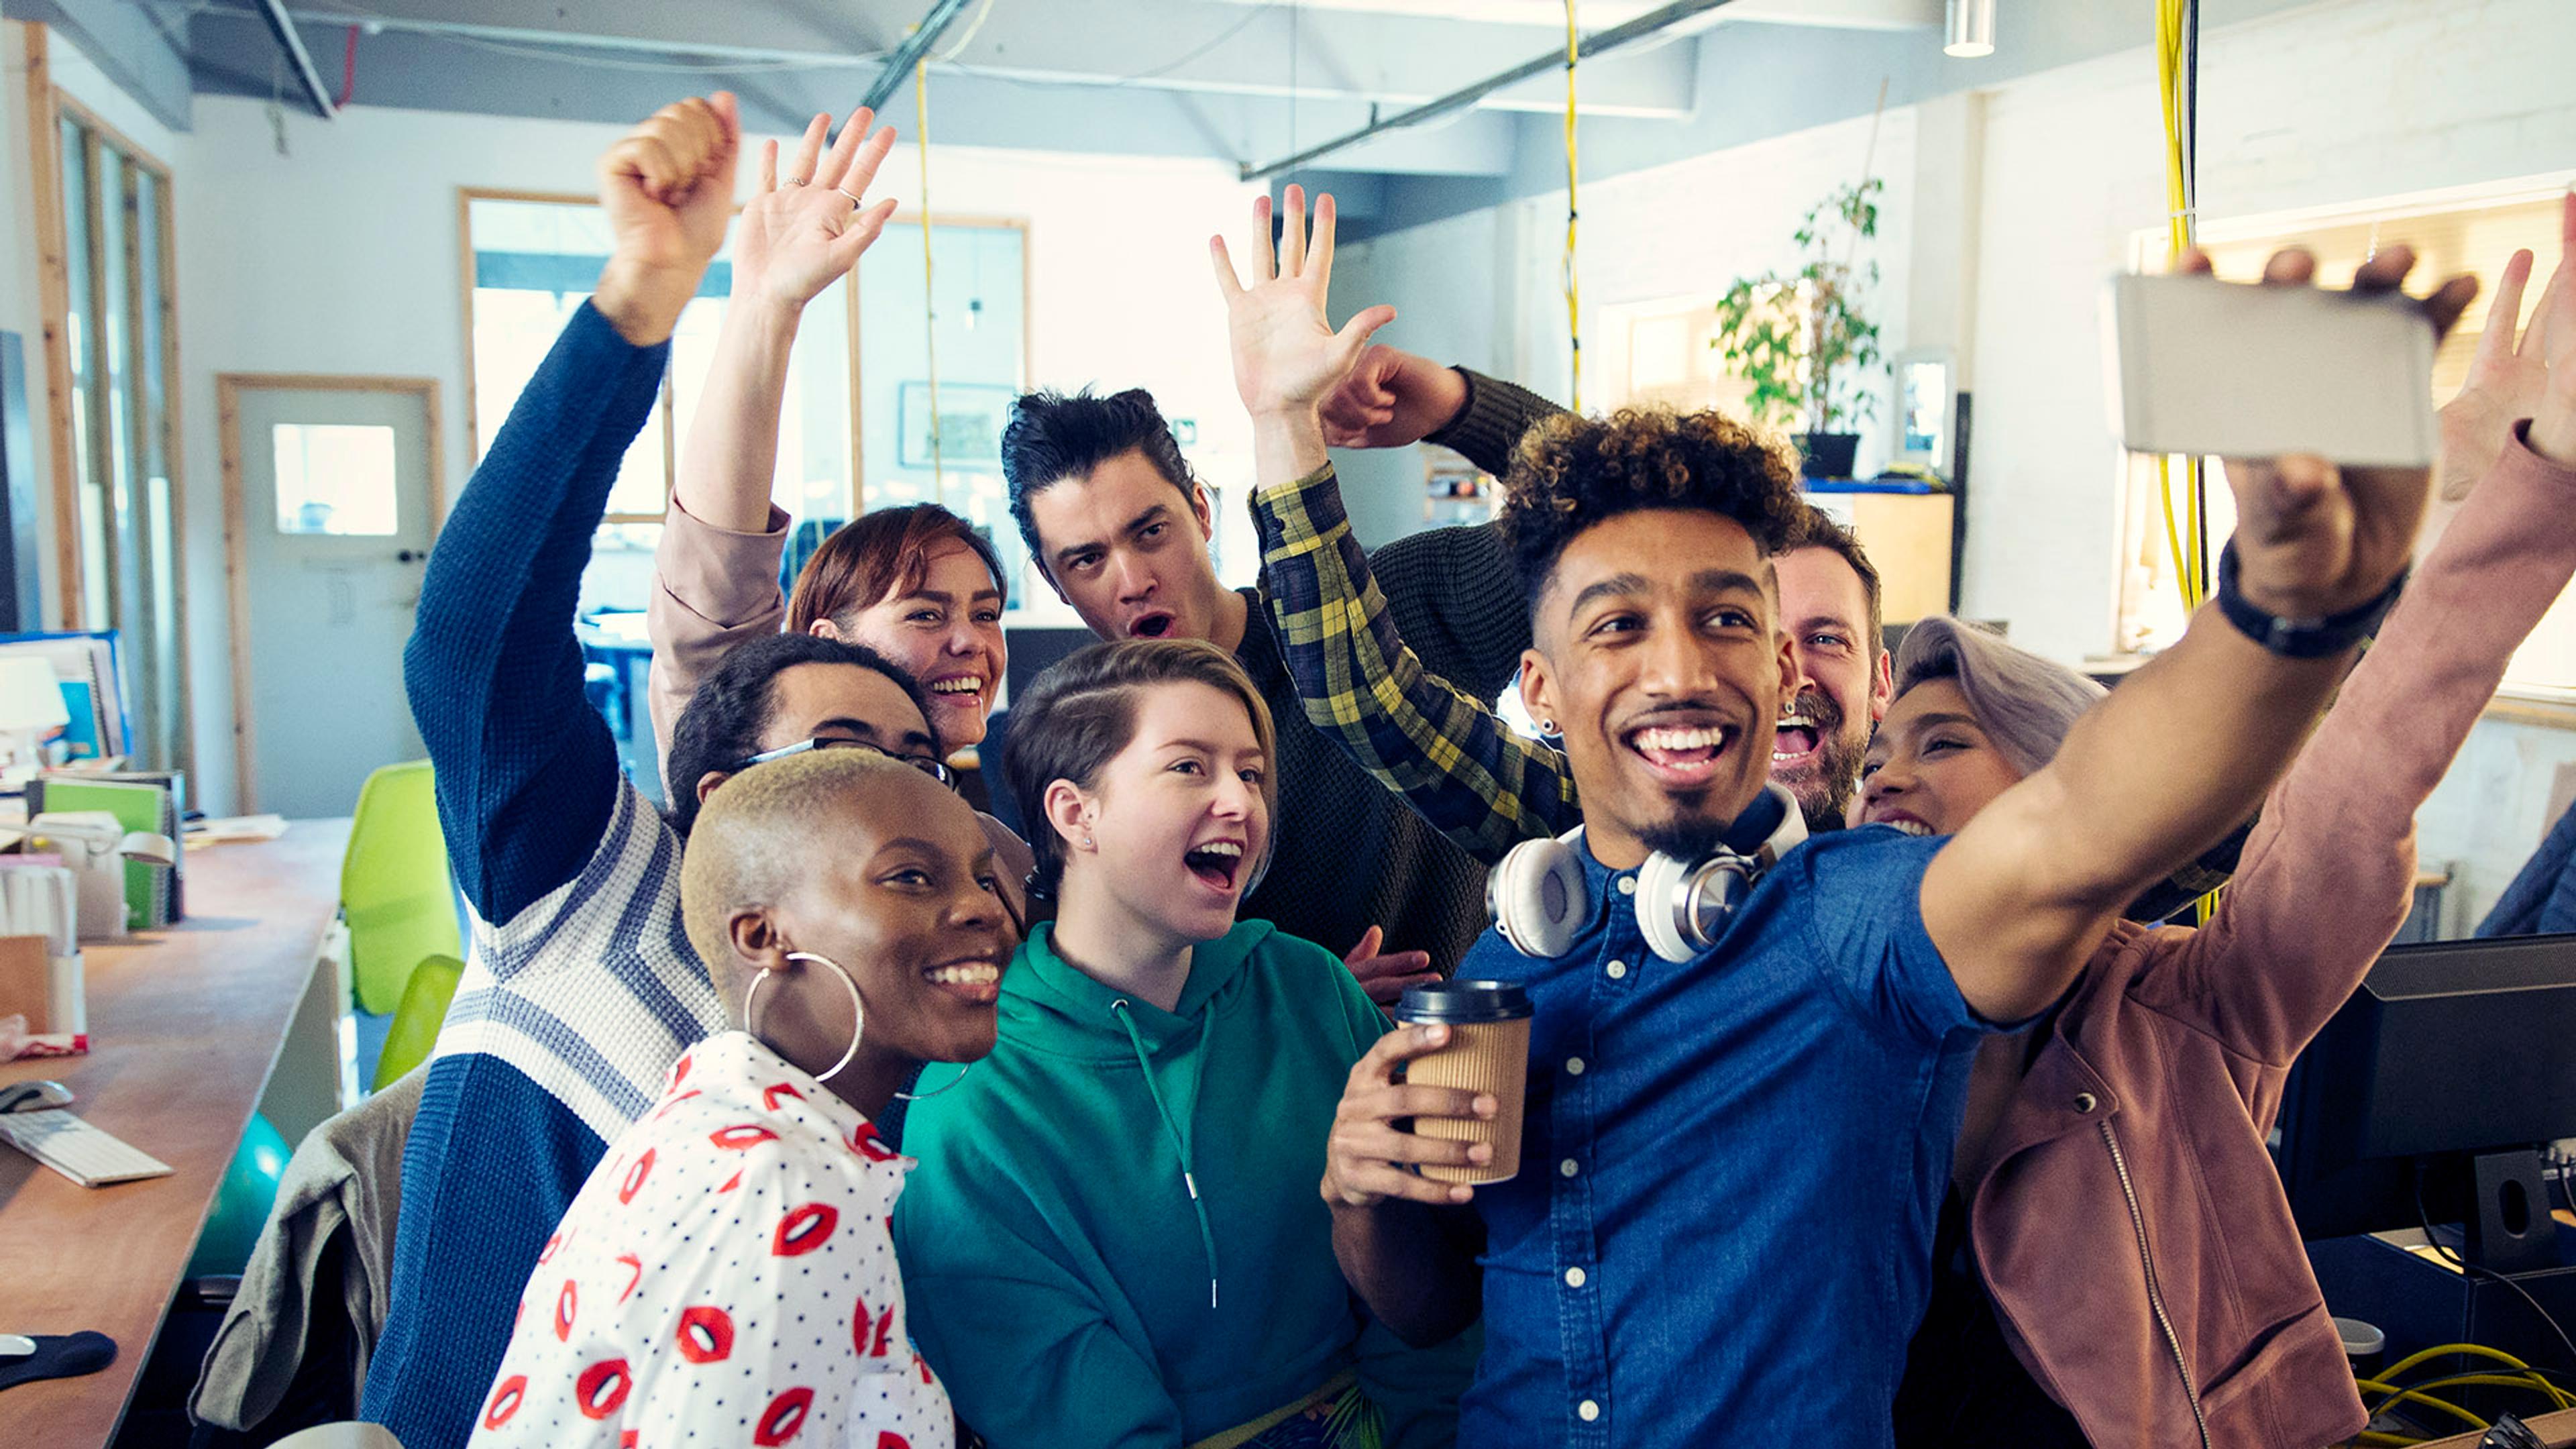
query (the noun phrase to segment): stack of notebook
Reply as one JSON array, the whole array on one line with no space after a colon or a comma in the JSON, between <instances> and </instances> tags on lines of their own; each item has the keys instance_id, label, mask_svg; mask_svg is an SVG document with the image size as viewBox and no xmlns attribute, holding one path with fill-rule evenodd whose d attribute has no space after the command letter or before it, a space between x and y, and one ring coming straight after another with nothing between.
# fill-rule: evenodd
<instances>
[{"instance_id":1,"label":"stack of notebook","mask_svg":"<svg viewBox=\"0 0 2576 1449\"><path fill-rule=\"evenodd\" d=\"M177 842L185 806L185 777L175 772L120 771L116 772L53 772L38 775L27 787L27 813L29 820L47 812L102 811L114 816L124 830L158 833ZM127 888L127 925L132 930L158 929L184 919L182 877L180 869L130 861L125 864Z\"/></svg>"}]
</instances>

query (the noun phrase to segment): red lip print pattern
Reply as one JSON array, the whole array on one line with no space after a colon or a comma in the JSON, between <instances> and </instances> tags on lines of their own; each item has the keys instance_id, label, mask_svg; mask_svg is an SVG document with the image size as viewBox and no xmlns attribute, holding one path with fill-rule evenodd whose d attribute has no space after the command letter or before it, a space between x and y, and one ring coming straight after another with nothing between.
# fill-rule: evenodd
<instances>
[{"instance_id":1,"label":"red lip print pattern","mask_svg":"<svg viewBox=\"0 0 2576 1449\"><path fill-rule=\"evenodd\" d=\"M763 1098L767 1109L774 1112L779 1110L781 1100L795 1100L800 1102L804 1100L803 1094L791 1084L779 1083L763 1088Z\"/></svg>"},{"instance_id":2,"label":"red lip print pattern","mask_svg":"<svg viewBox=\"0 0 2576 1449\"><path fill-rule=\"evenodd\" d=\"M556 1298L553 1324L555 1335L559 1341L568 1342L570 1331L574 1325L577 1309L577 1286L573 1280L567 1278L562 1285Z\"/></svg>"},{"instance_id":3,"label":"red lip print pattern","mask_svg":"<svg viewBox=\"0 0 2576 1449\"><path fill-rule=\"evenodd\" d=\"M746 1150L761 1143L777 1141L776 1134L766 1128L750 1124L743 1124L720 1129L710 1135L710 1140L717 1148L729 1150Z\"/></svg>"},{"instance_id":4,"label":"red lip print pattern","mask_svg":"<svg viewBox=\"0 0 2576 1449\"><path fill-rule=\"evenodd\" d=\"M722 1308L711 1305L699 1305L684 1310L679 1317L676 1332L677 1351L684 1360L696 1364L718 1363L730 1357L734 1340L734 1327L730 1316Z\"/></svg>"},{"instance_id":5,"label":"red lip print pattern","mask_svg":"<svg viewBox=\"0 0 2576 1449\"><path fill-rule=\"evenodd\" d=\"M622 1206L631 1203L644 1184L653 1166L656 1155L654 1149L647 1149L628 1168L617 1198Z\"/></svg>"},{"instance_id":6,"label":"red lip print pattern","mask_svg":"<svg viewBox=\"0 0 2576 1449\"><path fill-rule=\"evenodd\" d=\"M620 1293L619 1302L623 1305L632 1295L642 1278L642 1267L638 1257L632 1253L619 1255L614 1261L630 1269L630 1277L626 1288Z\"/></svg>"},{"instance_id":7,"label":"red lip print pattern","mask_svg":"<svg viewBox=\"0 0 2576 1449\"><path fill-rule=\"evenodd\" d=\"M893 1160L899 1155L887 1147L871 1125L862 1127L851 1141L851 1146L867 1160L873 1162L884 1162Z\"/></svg>"},{"instance_id":8,"label":"red lip print pattern","mask_svg":"<svg viewBox=\"0 0 2576 1449\"><path fill-rule=\"evenodd\" d=\"M798 1387L782 1393L770 1404L758 1423L753 1442L764 1449L775 1449L788 1443L801 1428L809 1412L813 1397L812 1388Z\"/></svg>"},{"instance_id":9,"label":"red lip print pattern","mask_svg":"<svg viewBox=\"0 0 2576 1449\"><path fill-rule=\"evenodd\" d=\"M621 1357L595 1363L583 1371L576 1383L576 1403L583 1415L593 1420L604 1420L615 1414L625 1401L633 1382L627 1361Z\"/></svg>"},{"instance_id":10,"label":"red lip print pattern","mask_svg":"<svg viewBox=\"0 0 2576 1449\"><path fill-rule=\"evenodd\" d=\"M526 1375L512 1375L498 1385L482 1421L485 1428L496 1430L508 1424L525 1400L528 1382Z\"/></svg>"},{"instance_id":11,"label":"red lip print pattern","mask_svg":"<svg viewBox=\"0 0 2576 1449\"><path fill-rule=\"evenodd\" d=\"M818 1203L801 1206L788 1212L773 1233L772 1255L779 1257L800 1256L821 1246L837 1227L838 1213L831 1205Z\"/></svg>"}]
</instances>

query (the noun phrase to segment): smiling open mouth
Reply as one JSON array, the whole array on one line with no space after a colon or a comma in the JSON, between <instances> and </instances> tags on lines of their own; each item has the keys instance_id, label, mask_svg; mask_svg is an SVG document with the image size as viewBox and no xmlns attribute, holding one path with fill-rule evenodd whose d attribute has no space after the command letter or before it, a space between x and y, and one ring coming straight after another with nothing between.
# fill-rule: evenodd
<instances>
[{"instance_id":1,"label":"smiling open mouth","mask_svg":"<svg viewBox=\"0 0 2576 1449\"><path fill-rule=\"evenodd\" d=\"M935 987L972 1005L991 1006L998 998L998 985L1002 969L997 961L986 957L952 962L924 972L923 977Z\"/></svg>"},{"instance_id":2,"label":"smiling open mouth","mask_svg":"<svg viewBox=\"0 0 2576 1449\"><path fill-rule=\"evenodd\" d=\"M1203 883L1219 891L1232 892L1244 859L1244 848L1241 842L1230 840L1218 840L1198 845L1185 852L1184 863L1193 875Z\"/></svg>"},{"instance_id":3,"label":"smiling open mouth","mask_svg":"<svg viewBox=\"0 0 2576 1449\"><path fill-rule=\"evenodd\" d=\"M1822 737L1814 720L1802 713L1793 712L1782 716L1778 722L1772 757L1775 766L1800 762L1814 753L1820 744Z\"/></svg>"},{"instance_id":4,"label":"smiling open mouth","mask_svg":"<svg viewBox=\"0 0 2576 1449\"><path fill-rule=\"evenodd\" d=\"M1709 724L1686 726L1650 726L1631 731L1624 738L1629 747L1659 775L1673 784L1704 784L1714 776L1717 765L1740 733L1734 726Z\"/></svg>"},{"instance_id":5,"label":"smiling open mouth","mask_svg":"<svg viewBox=\"0 0 2576 1449\"><path fill-rule=\"evenodd\" d=\"M969 674L948 676L931 681L927 686L928 692L945 704L979 704L986 682L982 676Z\"/></svg>"},{"instance_id":6,"label":"smiling open mouth","mask_svg":"<svg viewBox=\"0 0 2576 1449\"><path fill-rule=\"evenodd\" d=\"M1164 611L1142 615L1132 621L1129 627L1130 638L1156 639L1169 637L1176 622L1175 616Z\"/></svg>"}]
</instances>

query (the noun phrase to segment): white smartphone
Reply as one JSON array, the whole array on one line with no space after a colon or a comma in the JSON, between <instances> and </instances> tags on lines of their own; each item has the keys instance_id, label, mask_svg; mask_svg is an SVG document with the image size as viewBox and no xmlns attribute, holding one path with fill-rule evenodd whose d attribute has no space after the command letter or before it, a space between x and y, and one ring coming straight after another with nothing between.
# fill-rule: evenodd
<instances>
[{"instance_id":1,"label":"white smartphone","mask_svg":"<svg viewBox=\"0 0 2576 1449\"><path fill-rule=\"evenodd\" d=\"M2435 341L2431 325L2412 301L2394 293L2364 296L2309 287L2225 283L2204 275L2115 277L2104 296L2114 429L2125 447L2138 452L2261 458L2303 453L2351 466L2429 467L2439 446L2430 380Z\"/></svg>"}]
</instances>

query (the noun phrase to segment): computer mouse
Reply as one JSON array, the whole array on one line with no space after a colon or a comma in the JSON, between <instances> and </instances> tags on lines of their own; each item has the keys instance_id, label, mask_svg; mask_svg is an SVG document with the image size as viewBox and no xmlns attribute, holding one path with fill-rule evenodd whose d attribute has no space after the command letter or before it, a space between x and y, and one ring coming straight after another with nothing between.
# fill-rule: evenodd
<instances>
[{"instance_id":1,"label":"computer mouse","mask_svg":"<svg viewBox=\"0 0 2576 1449\"><path fill-rule=\"evenodd\" d=\"M74 1099L72 1091L61 1082L49 1080L30 1080L0 1088L0 1113L39 1111L67 1107Z\"/></svg>"}]
</instances>

